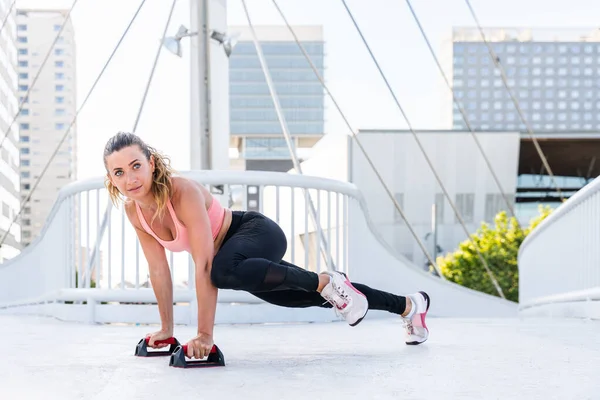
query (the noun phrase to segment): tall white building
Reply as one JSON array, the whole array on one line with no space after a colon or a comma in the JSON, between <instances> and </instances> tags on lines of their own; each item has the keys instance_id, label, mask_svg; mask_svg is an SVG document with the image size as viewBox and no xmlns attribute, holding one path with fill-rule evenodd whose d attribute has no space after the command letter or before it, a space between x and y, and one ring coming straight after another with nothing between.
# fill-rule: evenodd
<instances>
[{"instance_id":1,"label":"tall white building","mask_svg":"<svg viewBox=\"0 0 600 400\"><path fill-rule=\"evenodd\" d=\"M5 236L7 230L18 212L20 203L19 192L19 133L17 123L9 128L18 109L17 98L16 94L18 81L15 66L17 62L17 52L15 42L15 13L14 8L11 9L12 0L0 0L0 17L2 21L6 18L6 22L0 33L0 143L0 203L0 239ZM15 256L19 253L21 235L19 221L12 225L0 249L0 263ZM10 15L6 15L10 9Z\"/></svg>"},{"instance_id":2,"label":"tall white building","mask_svg":"<svg viewBox=\"0 0 600 400\"><path fill-rule=\"evenodd\" d=\"M76 113L76 96L75 39L72 20L65 20L68 11L62 10L19 9L17 13L17 33L19 94L21 99L30 91L19 117L20 137L20 154L21 198L25 198L31 194L31 199L24 209L21 217L22 225L22 242L26 246L38 235L56 199L57 193L64 185L76 179L76 124L72 126L67 137L35 190L31 192L42 171L69 127ZM60 34L53 49L52 44L59 33ZM43 64L49 51L48 60ZM37 80L34 84L34 79L39 72Z\"/></svg>"}]
</instances>

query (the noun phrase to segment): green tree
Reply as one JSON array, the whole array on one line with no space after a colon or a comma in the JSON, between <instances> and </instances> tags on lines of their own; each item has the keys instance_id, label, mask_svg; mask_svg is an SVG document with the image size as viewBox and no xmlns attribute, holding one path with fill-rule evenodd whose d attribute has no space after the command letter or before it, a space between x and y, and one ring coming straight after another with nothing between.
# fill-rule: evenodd
<instances>
[{"instance_id":1,"label":"green tree","mask_svg":"<svg viewBox=\"0 0 600 400\"><path fill-rule=\"evenodd\" d=\"M479 258L474 246L478 248L498 282L506 298L512 301L518 302L518 273L517 258L519 247L527 235L552 212L552 208L539 206L539 214L531 220L529 226L520 228L515 217L509 218L504 211L497 214L492 227L485 223L471 236L472 241L466 240L460 244L457 250L437 258L437 262L443 275L450 281L469 288L489 294L499 296L497 291Z\"/></svg>"}]
</instances>

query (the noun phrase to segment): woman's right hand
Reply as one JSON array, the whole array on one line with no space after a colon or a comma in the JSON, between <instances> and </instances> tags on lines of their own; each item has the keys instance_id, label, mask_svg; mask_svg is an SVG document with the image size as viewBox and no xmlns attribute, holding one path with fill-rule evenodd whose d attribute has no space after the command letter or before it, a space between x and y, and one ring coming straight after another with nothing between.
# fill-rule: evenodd
<instances>
[{"instance_id":1,"label":"woman's right hand","mask_svg":"<svg viewBox=\"0 0 600 400\"><path fill-rule=\"evenodd\" d=\"M157 349L169 346L167 343L155 344L156 341L165 340L170 338L173 336L173 332L169 330L164 330L162 329L158 331L150 334L147 334L146 337L150 337L148 344L149 347Z\"/></svg>"}]
</instances>

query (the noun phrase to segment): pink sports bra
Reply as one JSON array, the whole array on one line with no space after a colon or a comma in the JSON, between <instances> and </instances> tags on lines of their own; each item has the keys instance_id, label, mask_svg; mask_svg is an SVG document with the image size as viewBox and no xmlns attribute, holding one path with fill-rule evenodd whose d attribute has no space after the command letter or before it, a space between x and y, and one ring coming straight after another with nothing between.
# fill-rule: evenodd
<instances>
[{"instance_id":1,"label":"pink sports bra","mask_svg":"<svg viewBox=\"0 0 600 400\"><path fill-rule=\"evenodd\" d=\"M176 235L173 241L166 241L159 238L152 230L145 219L137 202L135 203L138 217L145 231L154 237L164 248L173 252L179 252L184 251L191 252L191 248L187 229L178 219L174 211L171 201L167 201L167 207L176 228ZM213 200L208 210L208 216L210 221L213 239L215 240L222 226L225 214L225 210L217 200L213 196Z\"/></svg>"}]
</instances>

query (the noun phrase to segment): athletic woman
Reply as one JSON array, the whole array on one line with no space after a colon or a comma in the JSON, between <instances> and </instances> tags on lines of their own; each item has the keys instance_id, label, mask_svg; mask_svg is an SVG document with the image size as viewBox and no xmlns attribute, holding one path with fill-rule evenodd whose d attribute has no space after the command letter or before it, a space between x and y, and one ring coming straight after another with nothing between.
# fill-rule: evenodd
<instances>
[{"instance_id":1,"label":"athletic woman","mask_svg":"<svg viewBox=\"0 0 600 400\"><path fill-rule=\"evenodd\" d=\"M195 265L195 282L198 307L197 336L188 342L188 357L201 359L208 355L213 345L213 334L218 288L245 291L271 304L286 307L331 307L353 327L360 323L370 309L383 310L402 316L406 332L406 344L416 345L426 341L429 333L425 321L430 302L429 296L422 291L404 297L373 289L363 284L351 283L345 274L336 271L317 274L282 260L287 248L286 238L280 227L273 221L260 213L235 211L225 208L200 183L175 175L168 159L132 133L118 133L107 142L104 152L104 162L107 174L105 183L112 200L116 205L122 201L129 220L135 229L149 266L150 279L157 300L162 329L150 335L149 346L157 348L167 345L156 345L155 341L172 337L174 332L172 281L165 250L190 253Z\"/></svg>"}]
</instances>

